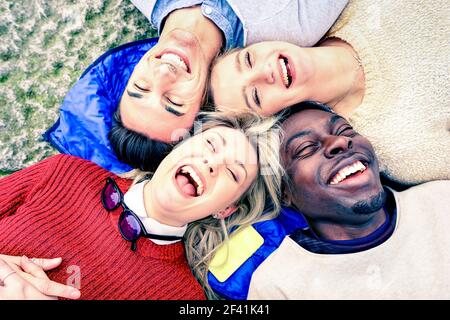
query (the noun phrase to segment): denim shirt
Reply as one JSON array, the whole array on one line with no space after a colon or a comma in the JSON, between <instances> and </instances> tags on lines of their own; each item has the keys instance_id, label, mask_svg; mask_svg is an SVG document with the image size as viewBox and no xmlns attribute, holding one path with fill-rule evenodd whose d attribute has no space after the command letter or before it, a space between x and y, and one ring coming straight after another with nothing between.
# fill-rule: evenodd
<instances>
[{"instance_id":1,"label":"denim shirt","mask_svg":"<svg viewBox=\"0 0 450 320\"><path fill-rule=\"evenodd\" d=\"M243 26L240 20L235 13L226 0L157 0L157 1L151 15L151 23L161 34L161 25L163 20L173 11L177 9L200 5L203 15L213 21L216 25L223 32L225 39L225 45L223 49L226 50L237 47L242 47L244 43L244 35Z\"/></svg>"}]
</instances>

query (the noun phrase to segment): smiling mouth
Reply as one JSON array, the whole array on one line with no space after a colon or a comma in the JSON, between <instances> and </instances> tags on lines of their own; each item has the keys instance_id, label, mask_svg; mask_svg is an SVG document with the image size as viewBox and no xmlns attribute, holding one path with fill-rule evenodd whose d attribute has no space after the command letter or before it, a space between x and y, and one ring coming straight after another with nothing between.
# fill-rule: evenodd
<instances>
[{"instance_id":1,"label":"smiling mouth","mask_svg":"<svg viewBox=\"0 0 450 320\"><path fill-rule=\"evenodd\" d=\"M190 74L191 72L190 68L189 61L185 56L179 54L172 51L167 51L155 57L163 62L172 65L174 65L180 69Z\"/></svg>"},{"instance_id":2,"label":"smiling mouth","mask_svg":"<svg viewBox=\"0 0 450 320\"><path fill-rule=\"evenodd\" d=\"M186 165L179 168L175 176L175 180L179 188L183 194L192 197L198 197L202 195L205 191L205 187L199 175L194 168L188 165Z\"/></svg>"},{"instance_id":3,"label":"smiling mouth","mask_svg":"<svg viewBox=\"0 0 450 320\"><path fill-rule=\"evenodd\" d=\"M335 174L331 177L328 183L328 184L333 185L337 185L346 181L350 179L358 176L362 174L367 170L368 166L368 164L359 160L357 160L341 169Z\"/></svg>"},{"instance_id":4,"label":"smiling mouth","mask_svg":"<svg viewBox=\"0 0 450 320\"><path fill-rule=\"evenodd\" d=\"M286 88L289 88L291 86L292 82L292 76L291 67L290 67L288 58L284 56L280 55L278 59L278 62L280 66L281 70L281 76L283 83L284 84Z\"/></svg>"}]
</instances>

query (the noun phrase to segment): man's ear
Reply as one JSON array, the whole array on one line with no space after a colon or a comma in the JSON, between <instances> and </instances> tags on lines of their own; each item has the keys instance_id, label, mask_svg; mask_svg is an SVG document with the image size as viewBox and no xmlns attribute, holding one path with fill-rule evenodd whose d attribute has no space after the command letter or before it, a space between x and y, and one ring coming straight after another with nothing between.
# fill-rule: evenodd
<instances>
[{"instance_id":1,"label":"man's ear","mask_svg":"<svg viewBox=\"0 0 450 320\"><path fill-rule=\"evenodd\" d=\"M229 216L233 213L238 209L238 207L234 205L233 205L219 211L218 214L217 213L219 219L223 219Z\"/></svg>"},{"instance_id":2,"label":"man's ear","mask_svg":"<svg viewBox=\"0 0 450 320\"><path fill-rule=\"evenodd\" d=\"M290 193L288 193L284 192L282 198L282 203L284 206L291 207L292 205L292 197Z\"/></svg>"},{"instance_id":3,"label":"man's ear","mask_svg":"<svg viewBox=\"0 0 450 320\"><path fill-rule=\"evenodd\" d=\"M288 186L284 183L283 182L281 193L282 191L282 198L281 196L282 203L284 206L288 206L288 207L292 206L292 195L290 191Z\"/></svg>"}]
</instances>

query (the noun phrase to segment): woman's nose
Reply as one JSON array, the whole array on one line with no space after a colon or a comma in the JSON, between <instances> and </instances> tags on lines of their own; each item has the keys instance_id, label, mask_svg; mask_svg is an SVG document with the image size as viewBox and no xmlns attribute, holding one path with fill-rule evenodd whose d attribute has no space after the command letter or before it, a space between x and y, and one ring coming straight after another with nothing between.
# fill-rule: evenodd
<instances>
[{"instance_id":1,"label":"woman's nose","mask_svg":"<svg viewBox=\"0 0 450 320\"><path fill-rule=\"evenodd\" d=\"M265 83L269 84L273 84L275 81L272 65L268 63L262 65L257 68L254 69L256 69L254 77L254 81L262 82Z\"/></svg>"},{"instance_id":2,"label":"woman's nose","mask_svg":"<svg viewBox=\"0 0 450 320\"><path fill-rule=\"evenodd\" d=\"M207 169L210 175L212 176L216 176L218 171L217 162L211 159L204 158L203 161L203 162L207 167Z\"/></svg>"}]
</instances>

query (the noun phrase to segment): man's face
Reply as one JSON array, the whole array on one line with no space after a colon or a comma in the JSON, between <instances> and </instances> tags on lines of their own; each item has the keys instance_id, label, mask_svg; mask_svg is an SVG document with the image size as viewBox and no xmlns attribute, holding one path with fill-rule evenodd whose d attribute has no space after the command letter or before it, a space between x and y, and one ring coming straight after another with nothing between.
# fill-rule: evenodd
<instances>
[{"instance_id":1,"label":"man's face","mask_svg":"<svg viewBox=\"0 0 450 320\"><path fill-rule=\"evenodd\" d=\"M204 94L209 64L202 51L198 40L192 33L179 29L175 29L160 39L157 45L147 52L136 66L131 76L120 101L120 112L122 121L125 127L159 141L168 142L177 141L183 130L191 128L196 115L200 108Z\"/></svg>"},{"instance_id":2,"label":"man's face","mask_svg":"<svg viewBox=\"0 0 450 320\"><path fill-rule=\"evenodd\" d=\"M294 114L283 123L284 136L280 151L283 166L292 182L291 188L287 188L286 199L291 202L310 219L334 221L338 223L346 222L358 222L363 215L379 210L384 201L384 192L380 181L378 164L373 148L368 140L354 131L345 119L335 114L319 110L306 110Z\"/></svg>"}]
</instances>

